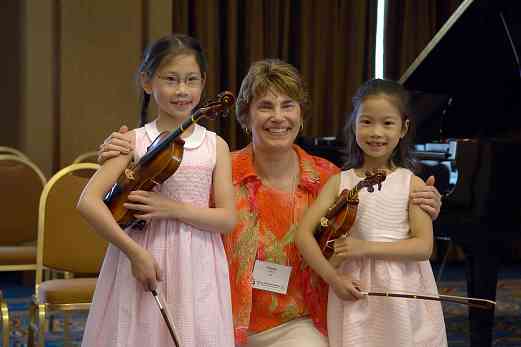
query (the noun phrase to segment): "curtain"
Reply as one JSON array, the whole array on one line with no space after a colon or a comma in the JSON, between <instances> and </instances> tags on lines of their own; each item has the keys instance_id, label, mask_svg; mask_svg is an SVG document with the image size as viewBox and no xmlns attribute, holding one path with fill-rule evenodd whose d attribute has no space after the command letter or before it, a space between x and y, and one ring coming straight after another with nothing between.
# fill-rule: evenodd
<instances>
[{"instance_id":1,"label":"curtain","mask_svg":"<svg viewBox=\"0 0 521 347\"><path fill-rule=\"evenodd\" d=\"M398 80L414 60L426 46L460 4L463 0L387 0L387 11L384 50L384 74L386 78Z\"/></svg>"},{"instance_id":2,"label":"curtain","mask_svg":"<svg viewBox=\"0 0 521 347\"><path fill-rule=\"evenodd\" d=\"M340 134L345 121L345 114L351 111L351 98L358 86L372 75L376 13L375 0L355 0L351 1L341 0L247 0L173 0L172 31L191 35L199 39L206 50L209 60L208 95L213 95L223 90L231 90L236 96L241 82L251 63L266 58L279 58L292 64L298 68L308 85L311 101L311 107L304 123L304 136L336 136ZM218 132L229 144L232 151L245 145L248 140L233 117L207 122L208 126Z\"/></svg>"}]
</instances>

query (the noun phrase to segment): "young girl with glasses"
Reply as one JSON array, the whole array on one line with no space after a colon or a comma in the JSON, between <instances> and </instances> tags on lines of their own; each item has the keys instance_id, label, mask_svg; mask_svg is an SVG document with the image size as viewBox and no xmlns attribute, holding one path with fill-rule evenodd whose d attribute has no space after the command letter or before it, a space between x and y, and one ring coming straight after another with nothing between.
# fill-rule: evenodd
<instances>
[{"instance_id":1,"label":"young girl with glasses","mask_svg":"<svg viewBox=\"0 0 521 347\"><path fill-rule=\"evenodd\" d=\"M117 224L102 199L132 159L137 160L145 154L148 147L161 132L174 130L189 117L200 101L205 87L207 63L199 42L189 36L173 35L159 39L146 50L138 72L139 84L143 91L141 119L142 127L125 134L135 151L107 160L89 182L77 204L80 212L99 234L110 242L100 275L85 330L82 346L113 347L145 346L154 347L174 345L150 290L158 290L165 299L168 311L172 313L182 347L215 346L230 347L234 345L228 268L221 235L231 231L236 222L231 175L231 162L229 148L225 141L214 133L197 124L190 126L182 135L184 142L184 153L180 166L174 174L151 191L132 191L124 206L135 213L136 218L146 222L143 230L130 227L124 230ZM146 112L151 99L156 103L158 112L155 120L147 123Z\"/></svg>"}]
</instances>

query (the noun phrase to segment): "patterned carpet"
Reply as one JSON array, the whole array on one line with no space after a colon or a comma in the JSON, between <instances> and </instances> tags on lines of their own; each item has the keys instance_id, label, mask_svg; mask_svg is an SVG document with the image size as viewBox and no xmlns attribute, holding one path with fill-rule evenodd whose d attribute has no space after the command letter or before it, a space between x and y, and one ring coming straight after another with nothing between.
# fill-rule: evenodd
<instances>
[{"instance_id":1,"label":"patterned carpet","mask_svg":"<svg viewBox=\"0 0 521 347\"><path fill-rule=\"evenodd\" d=\"M28 298L19 298L7 299L10 311L12 326L11 332L10 347L23 347L27 346L27 334L28 318L27 308L29 307L30 297ZM46 335L45 347L60 347L64 346L63 339L63 316L57 313L52 321L52 327ZM70 326L71 342L68 346L80 346L83 329L86 318L86 313L79 312L73 314L70 320Z\"/></svg>"},{"instance_id":2,"label":"patterned carpet","mask_svg":"<svg viewBox=\"0 0 521 347\"><path fill-rule=\"evenodd\" d=\"M494 333L494 341L493 346L500 347L521 347L521 279L499 280L497 291ZM443 308L449 345L451 347L469 346L469 326L467 314L467 306L449 303L444 303ZM466 296L466 290L464 281L456 281L452 282L442 282L439 289L440 294L455 295Z\"/></svg>"},{"instance_id":3,"label":"patterned carpet","mask_svg":"<svg viewBox=\"0 0 521 347\"><path fill-rule=\"evenodd\" d=\"M521 346L521 279L507 280L502 280L498 283L494 347L502 347ZM7 298L12 319L12 329L10 347L25 347L27 339L27 323L28 319L27 308L30 301L30 294L26 288L2 288ZM449 343L449 347L469 346L467 312L466 307L461 305L445 303L443 305ZM51 331L46 334L46 347L63 347L63 320L61 316L57 315L53 322ZM79 346L86 315L82 313L74 314L71 326L71 332L73 341L72 346ZM452 295L465 295L465 284L461 280L451 282L443 282L440 286L440 293Z\"/></svg>"}]
</instances>

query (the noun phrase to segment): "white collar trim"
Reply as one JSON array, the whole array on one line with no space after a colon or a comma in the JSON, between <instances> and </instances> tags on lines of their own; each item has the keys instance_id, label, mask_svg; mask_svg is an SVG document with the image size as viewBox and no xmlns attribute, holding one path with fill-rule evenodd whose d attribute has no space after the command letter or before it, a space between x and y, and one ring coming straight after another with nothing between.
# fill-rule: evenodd
<instances>
[{"instance_id":1,"label":"white collar trim","mask_svg":"<svg viewBox=\"0 0 521 347\"><path fill-rule=\"evenodd\" d=\"M204 139L206 132L206 128L196 123L194 126L194 130L190 136L182 139L185 141L184 148L187 149L193 149L199 147L202 143ZM157 120L152 121L152 122L145 124L145 131L151 142L153 142L160 134L157 128Z\"/></svg>"}]
</instances>

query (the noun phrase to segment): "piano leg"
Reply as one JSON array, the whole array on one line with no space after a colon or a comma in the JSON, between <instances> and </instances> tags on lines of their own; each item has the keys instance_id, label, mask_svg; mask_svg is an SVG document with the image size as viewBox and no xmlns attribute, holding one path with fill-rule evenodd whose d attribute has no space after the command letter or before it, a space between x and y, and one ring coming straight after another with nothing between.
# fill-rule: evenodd
<instances>
[{"instance_id":1,"label":"piano leg","mask_svg":"<svg viewBox=\"0 0 521 347\"><path fill-rule=\"evenodd\" d=\"M461 244L465 254L467 285L467 293L469 297L477 297L496 301L496 292L500 259L499 253L500 245L493 241L486 241L482 239L478 241L479 237L472 241L466 240ZM471 347L488 347L492 346L494 327L494 310L486 310L474 308L469 308L470 334Z\"/></svg>"}]
</instances>

